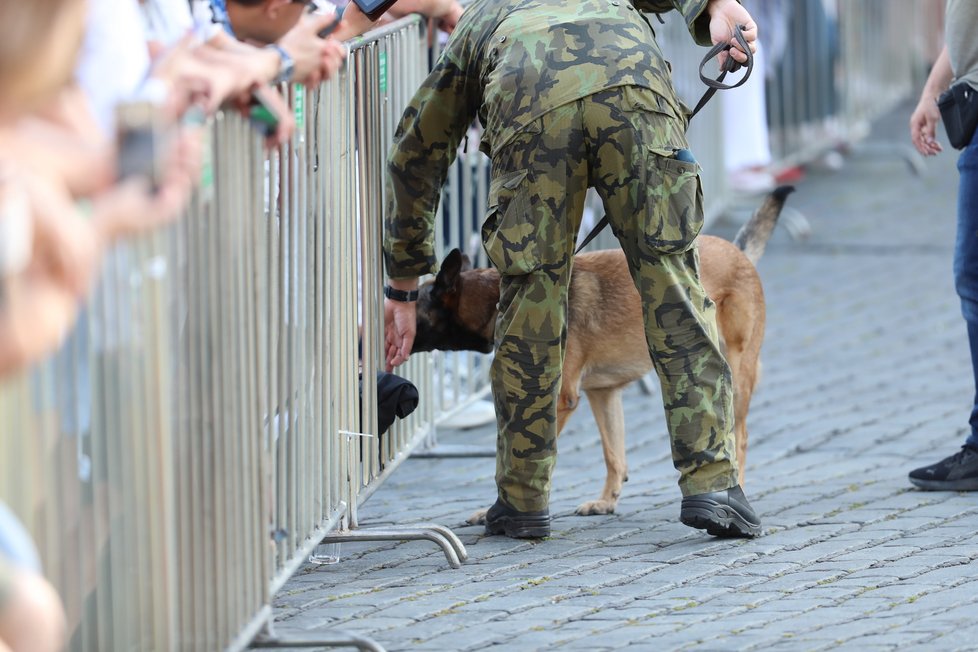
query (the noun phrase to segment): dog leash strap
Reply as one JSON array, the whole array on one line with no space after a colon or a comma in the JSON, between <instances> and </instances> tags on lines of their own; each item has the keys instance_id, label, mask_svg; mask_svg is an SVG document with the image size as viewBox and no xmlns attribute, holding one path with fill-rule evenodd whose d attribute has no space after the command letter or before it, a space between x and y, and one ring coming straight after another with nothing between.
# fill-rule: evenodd
<instances>
[{"instance_id":1,"label":"dog leash strap","mask_svg":"<svg viewBox=\"0 0 978 652\"><path fill-rule=\"evenodd\" d=\"M744 84L752 73L753 67L753 54L742 32L745 26L737 25L734 29L734 38L738 43L741 49L747 55L746 70L744 76L737 82L733 84L722 84L728 72L735 72L743 66L729 55L720 74L715 80L704 75L703 69L711 60L722 52L730 50L732 46L729 42L717 44L710 49L704 57L699 67L699 77L708 88L688 117L690 121L706 104L718 90L726 90L738 87ZM606 213L577 247L575 254L581 252L609 223L609 219Z\"/></svg>"},{"instance_id":2,"label":"dog leash strap","mask_svg":"<svg viewBox=\"0 0 978 652\"><path fill-rule=\"evenodd\" d=\"M737 25L734 29L734 37L741 49L747 56L747 70L741 79L733 84L722 84L728 72L735 72L743 66L732 58L728 57L720 74L715 80L708 77L704 74L704 67L716 56L725 51L729 51L733 46L729 43L718 43L710 49L701 62L698 72L702 82L709 87L697 104L690 115L690 120L702 109L718 90L729 90L743 85L751 75L753 68L753 54L742 32L745 26Z\"/></svg>"}]
</instances>

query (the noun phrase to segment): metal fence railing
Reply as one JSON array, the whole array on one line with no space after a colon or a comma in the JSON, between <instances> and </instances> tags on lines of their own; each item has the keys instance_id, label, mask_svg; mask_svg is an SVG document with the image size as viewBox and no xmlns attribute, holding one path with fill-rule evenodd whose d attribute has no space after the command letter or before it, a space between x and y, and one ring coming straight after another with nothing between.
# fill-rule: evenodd
<instances>
[{"instance_id":1,"label":"metal fence railing","mask_svg":"<svg viewBox=\"0 0 978 652\"><path fill-rule=\"evenodd\" d=\"M487 392L487 356L463 353L418 355L398 371L418 385L419 409L378 438L376 374L383 366L381 229L386 155L399 115L428 69L431 54L425 22L412 16L351 42L350 60L339 78L314 91L289 89L299 128L293 141L267 157L250 127L236 114L218 115L209 129L210 170L185 219L164 231L118 246L107 258L99 287L60 353L0 387L0 498L21 517L39 544L47 575L60 591L69 619L70 649L243 649L270 625L272 598L320 542L359 539L425 539L437 543L453 566L465 560L465 549L447 529L432 525L375 530L358 523L357 509L414 450L435 447L438 422ZM872 54L901 48L905 12L920 9L912 0L839 3L837 57L830 76L837 91L829 118L847 128L870 120L911 92L920 57L898 52L879 65ZM474 130L449 179L438 227L440 254L457 245L485 265L477 235L490 174ZM719 104L698 115L689 135L702 166L709 213L714 216L731 197L723 179ZM673 17L659 35L682 95L690 104L703 91L695 72L703 52ZM771 119L777 157L787 160L824 143L786 108ZM617 246L605 236L596 246ZM801 48L799 60L816 55Z\"/></svg>"}]
</instances>

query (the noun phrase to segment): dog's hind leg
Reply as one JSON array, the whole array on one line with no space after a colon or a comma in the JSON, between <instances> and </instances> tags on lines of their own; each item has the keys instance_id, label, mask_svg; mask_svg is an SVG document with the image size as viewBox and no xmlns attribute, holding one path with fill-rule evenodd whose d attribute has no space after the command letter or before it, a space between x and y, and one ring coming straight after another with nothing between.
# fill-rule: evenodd
<instances>
[{"instance_id":1,"label":"dog's hind leg","mask_svg":"<svg viewBox=\"0 0 978 652\"><path fill-rule=\"evenodd\" d=\"M583 503L575 510L578 515L610 514L615 512L623 484L627 479L627 466L626 462L624 413L621 394L622 387L594 389L585 390L600 433L607 474L605 484L600 497L596 500Z\"/></svg>"},{"instance_id":2,"label":"dog's hind leg","mask_svg":"<svg viewBox=\"0 0 978 652\"><path fill-rule=\"evenodd\" d=\"M759 344L751 337L736 336L726 339L724 354L731 369L733 384L734 429L736 450L739 473L739 484L744 487L748 439L747 420L751 400L759 372Z\"/></svg>"}]
</instances>

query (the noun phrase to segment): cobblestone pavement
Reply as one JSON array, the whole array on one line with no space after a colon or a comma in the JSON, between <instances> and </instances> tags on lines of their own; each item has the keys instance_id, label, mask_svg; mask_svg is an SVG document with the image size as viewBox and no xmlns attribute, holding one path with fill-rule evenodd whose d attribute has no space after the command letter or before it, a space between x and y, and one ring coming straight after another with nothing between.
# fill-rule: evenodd
<instances>
[{"instance_id":1,"label":"cobblestone pavement","mask_svg":"<svg viewBox=\"0 0 978 652\"><path fill-rule=\"evenodd\" d=\"M680 495L671 463L660 400L632 386L625 396L629 477L616 515L576 517L574 506L597 495L605 473L599 441L589 410L580 409L562 436L552 498L553 537L538 543L483 536L481 527L464 526L466 516L494 500L492 459L408 459L360 510L364 527L427 521L452 526L467 547L471 559L458 570L449 568L439 548L425 542L342 544L340 564L300 570L275 600L278 633L344 630L369 636L389 650L816 650L978 650L976 495L915 491L907 481L908 470L955 452L964 438L972 391L967 345L950 274L957 175L953 150L927 162L924 174L916 177L902 157L909 107L889 117L848 156L842 171L810 171L788 203L809 218L814 234L798 243L779 228L759 266L769 304L763 378L752 403L746 491L764 522L764 535L756 540L718 540L678 523ZM492 428L439 433L443 443L494 445ZM711 231L730 237L737 226L719 222Z\"/></svg>"}]
</instances>

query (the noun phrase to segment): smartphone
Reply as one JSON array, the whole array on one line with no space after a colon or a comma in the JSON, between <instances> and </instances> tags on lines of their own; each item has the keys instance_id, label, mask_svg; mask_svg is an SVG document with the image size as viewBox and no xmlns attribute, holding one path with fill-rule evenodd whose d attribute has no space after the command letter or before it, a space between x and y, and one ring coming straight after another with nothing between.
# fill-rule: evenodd
<instances>
[{"instance_id":1,"label":"smartphone","mask_svg":"<svg viewBox=\"0 0 978 652\"><path fill-rule=\"evenodd\" d=\"M154 190L160 186L163 173L163 157L165 153L166 137L166 128L161 105L151 101L134 101L119 103L116 108L116 125L118 154L117 163L117 178L124 179L139 175L148 180Z\"/></svg>"},{"instance_id":2,"label":"smartphone","mask_svg":"<svg viewBox=\"0 0 978 652\"><path fill-rule=\"evenodd\" d=\"M378 20L397 0L353 0L364 14L371 20Z\"/></svg>"},{"instance_id":3,"label":"smartphone","mask_svg":"<svg viewBox=\"0 0 978 652\"><path fill-rule=\"evenodd\" d=\"M277 131L282 118L276 106L270 99L271 88L260 87L252 91L252 99L249 111L249 118L253 125L266 137L274 135Z\"/></svg>"}]
</instances>

